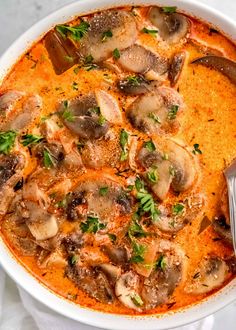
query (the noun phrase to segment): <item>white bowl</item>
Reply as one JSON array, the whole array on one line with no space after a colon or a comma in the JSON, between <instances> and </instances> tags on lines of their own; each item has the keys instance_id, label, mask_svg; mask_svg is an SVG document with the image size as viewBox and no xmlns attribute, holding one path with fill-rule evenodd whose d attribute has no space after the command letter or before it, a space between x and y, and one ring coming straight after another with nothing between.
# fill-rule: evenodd
<instances>
[{"instance_id":1,"label":"white bowl","mask_svg":"<svg viewBox=\"0 0 236 330\"><path fill-rule=\"evenodd\" d=\"M150 330L169 329L174 327L181 326L196 321L209 315L224 307L236 299L236 279L232 281L222 289L208 298L195 305L184 308L176 312L170 312L163 315L141 316L128 316L108 314L81 307L58 296L40 283L20 264L16 261L9 250L0 238L0 261L2 266L15 282L28 292L39 301L59 313L72 319L104 329L122 330L126 329L133 330ZM71 20L74 16L117 6L128 5L142 5L178 6L178 9L211 24L216 28L225 33L232 41L236 42L236 26L235 22L213 9L196 1L180 0L176 1L162 0L81 0L64 7L45 18L36 24L20 37L4 54L0 60L0 83L22 53L24 53L36 41L40 39L50 28L57 24Z\"/></svg>"}]
</instances>

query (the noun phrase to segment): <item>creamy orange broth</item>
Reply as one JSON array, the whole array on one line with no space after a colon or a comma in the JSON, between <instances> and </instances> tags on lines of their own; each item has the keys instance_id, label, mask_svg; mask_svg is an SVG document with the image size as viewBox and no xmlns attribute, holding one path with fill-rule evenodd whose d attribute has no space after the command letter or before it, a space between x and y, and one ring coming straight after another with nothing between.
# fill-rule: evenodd
<instances>
[{"instance_id":1,"label":"creamy orange broth","mask_svg":"<svg viewBox=\"0 0 236 330\"><path fill-rule=\"evenodd\" d=\"M191 64L192 60L204 55L198 47L190 39L185 43L179 43L168 49L158 43L151 35L139 33L139 41L160 54L170 56L183 49L188 52L188 62L183 71L176 87L183 98L186 107L179 116L180 129L175 138L182 139L192 150L194 144L198 143L203 155L194 155L199 162L199 169L200 177L196 190L205 194L204 210L171 239L180 245L187 255L188 261L188 271L187 280L194 274L204 256L211 254L224 258L232 256L232 248L221 240L217 241L213 240L217 235L211 226L207 227L202 233L197 234L204 214L211 220L219 214L222 190L224 183L223 170L229 165L236 155L236 87L227 77L216 71L200 65ZM0 86L0 94L10 89L23 91L27 94L38 94L42 97L43 105L40 116L45 116L56 111L59 102L89 93L92 90L100 88L110 91L124 109L122 127L139 135L143 139L147 139L147 135L133 128L125 116L125 111L134 98L112 90L106 79L107 74L111 80L116 81L116 73L108 69L87 71L82 69L74 74L74 66L60 75L56 75L44 44L44 39L34 45L16 64ZM27 270L41 282L56 293L81 305L101 311L120 314L163 313L169 310L175 310L198 302L214 292L192 295L184 291L185 283L181 283L175 290L168 303L144 312L136 311L121 304L117 299L111 304L102 303L96 300L77 287L72 281L65 276L64 266L38 267L35 257L23 256L10 239L11 226L10 221L6 216L1 233L2 237L17 259ZM236 60L236 48L229 40L220 33L210 32L209 26L195 19L191 19L191 33L199 42L203 42L210 48L217 49L224 53L225 57ZM37 168L37 160L33 157L24 170L25 178ZM118 219L112 228L126 227L130 220L130 216L123 216ZM61 226L61 230L65 233L70 233L75 226L74 222L65 221ZM116 170L112 168L102 168L95 171L97 178L105 172L113 175ZM139 25L144 24L148 9L140 9ZM80 180L80 171L75 171L69 175L74 184ZM99 247L95 241L91 248L91 253ZM73 81L78 84L78 90L72 90ZM225 280L224 285L233 279L233 274ZM173 194L168 197L170 201L174 202L176 198ZM124 183L125 179L121 177L116 177L119 182ZM39 117L32 125L40 125ZM169 81L165 80L164 85L169 86ZM182 196L188 196L188 190ZM155 135L148 135L155 140ZM111 153L118 151L114 148ZM115 127L117 133L120 128ZM131 8L123 8L129 11Z\"/></svg>"}]
</instances>

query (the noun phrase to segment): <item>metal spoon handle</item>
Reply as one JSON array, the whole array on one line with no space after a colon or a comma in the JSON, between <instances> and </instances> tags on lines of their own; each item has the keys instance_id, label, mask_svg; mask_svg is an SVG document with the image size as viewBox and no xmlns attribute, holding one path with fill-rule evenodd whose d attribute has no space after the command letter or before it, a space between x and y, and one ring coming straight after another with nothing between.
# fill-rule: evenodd
<instances>
[{"instance_id":1,"label":"metal spoon handle","mask_svg":"<svg viewBox=\"0 0 236 330\"><path fill-rule=\"evenodd\" d=\"M229 201L229 206L230 220L230 224L233 242L233 246L235 254L236 256L236 177L234 176L229 176L228 178L227 176L227 181Z\"/></svg>"}]
</instances>

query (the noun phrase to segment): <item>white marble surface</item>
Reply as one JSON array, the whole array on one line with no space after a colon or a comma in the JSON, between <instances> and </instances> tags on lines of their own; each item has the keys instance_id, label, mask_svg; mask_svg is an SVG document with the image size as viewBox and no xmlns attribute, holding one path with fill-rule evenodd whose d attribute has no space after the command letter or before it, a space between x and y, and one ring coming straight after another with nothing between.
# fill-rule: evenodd
<instances>
[{"instance_id":1,"label":"white marble surface","mask_svg":"<svg viewBox=\"0 0 236 330\"><path fill-rule=\"evenodd\" d=\"M0 54L24 31L41 18L64 5L73 2L70 0L0 0ZM20 305L20 299L18 291L13 282L7 277L5 293L3 299L3 305L2 318L0 321L0 330L15 330L12 326L13 317L17 317L14 313L15 308ZM215 314L215 321L214 330L236 330L236 302ZM236 19L236 0L200 0L216 8L235 19ZM37 328L34 322L30 316L28 316L23 306L21 306L20 309L19 316L23 317L22 330L36 330Z\"/></svg>"}]
</instances>

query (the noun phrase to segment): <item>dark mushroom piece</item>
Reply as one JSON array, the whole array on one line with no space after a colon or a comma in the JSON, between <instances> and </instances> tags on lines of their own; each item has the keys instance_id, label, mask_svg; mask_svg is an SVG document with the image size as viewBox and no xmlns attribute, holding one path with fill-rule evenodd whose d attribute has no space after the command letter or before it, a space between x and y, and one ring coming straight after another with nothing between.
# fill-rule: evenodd
<instances>
[{"instance_id":1,"label":"dark mushroom piece","mask_svg":"<svg viewBox=\"0 0 236 330\"><path fill-rule=\"evenodd\" d=\"M113 50L117 48L121 50L130 46L134 43L137 37L137 29L134 17L131 14L121 10L107 10L95 15L89 22L90 26L86 35L81 41L80 51L84 56L91 55L95 62L100 62L108 58L112 55Z\"/></svg>"},{"instance_id":2,"label":"dark mushroom piece","mask_svg":"<svg viewBox=\"0 0 236 330\"><path fill-rule=\"evenodd\" d=\"M142 46L135 44L127 48L120 52L120 57L118 61L117 61L119 65L121 65L123 69L136 73L144 74L151 70L155 72L159 76L165 74L168 70L168 63L167 59L163 57L148 50Z\"/></svg>"},{"instance_id":3,"label":"dark mushroom piece","mask_svg":"<svg viewBox=\"0 0 236 330\"><path fill-rule=\"evenodd\" d=\"M59 75L66 71L79 61L80 56L79 52L73 43L69 38L63 38L63 37L60 33L55 30L49 31L45 38L45 46L47 50L54 69L56 74Z\"/></svg>"},{"instance_id":4,"label":"dark mushroom piece","mask_svg":"<svg viewBox=\"0 0 236 330\"><path fill-rule=\"evenodd\" d=\"M163 12L161 8L156 7L152 7L149 12L149 18L153 25L154 25L158 28L158 32L161 38L169 43L177 43L181 41L184 37L186 37L189 31L190 25L188 18L182 14L176 13L167 14Z\"/></svg>"},{"instance_id":5,"label":"dark mushroom piece","mask_svg":"<svg viewBox=\"0 0 236 330\"><path fill-rule=\"evenodd\" d=\"M3 155L0 155L0 201L0 214L4 214L7 211L9 204L14 196L14 188L15 186L22 176L22 171L24 167L25 161L24 157L23 156L19 154L15 154L5 155L1 154Z\"/></svg>"},{"instance_id":6,"label":"dark mushroom piece","mask_svg":"<svg viewBox=\"0 0 236 330\"><path fill-rule=\"evenodd\" d=\"M99 301L108 304L113 302L115 298L112 287L110 282L102 270L98 268L91 268L79 265L79 263L75 263L74 265L68 265L67 269L66 274L79 288L83 290L89 295Z\"/></svg>"},{"instance_id":7,"label":"dark mushroom piece","mask_svg":"<svg viewBox=\"0 0 236 330\"><path fill-rule=\"evenodd\" d=\"M12 110L17 101L21 99L25 94L26 93L16 90L10 90L5 92L1 95L0 96L0 114L5 116L8 112Z\"/></svg>"},{"instance_id":8,"label":"dark mushroom piece","mask_svg":"<svg viewBox=\"0 0 236 330\"><path fill-rule=\"evenodd\" d=\"M117 86L120 91L125 94L130 95L137 95L144 94L150 91L152 87L151 85L151 81L147 80L142 76L140 75L136 75L138 76L134 76L128 77L118 81Z\"/></svg>"},{"instance_id":9,"label":"dark mushroom piece","mask_svg":"<svg viewBox=\"0 0 236 330\"><path fill-rule=\"evenodd\" d=\"M177 91L171 88L165 87L160 87L144 95L139 96L131 105L127 110L126 114L131 124L137 129L146 133L157 134L161 134L176 133L179 127L179 123L177 119L178 114L181 110L183 106L182 98Z\"/></svg>"},{"instance_id":10,"label":"dark mushroom piece","mask_svg":"<svg viewBox=\"0 0 236 330\"><path fill-rule=\"evenodd\" d=\"M199 276L192 275L191 283L186 287L186 292L193 294L202 294L207 293L219 287L223 284L226 279L229 272L229 269L225 261L218 257L214 256L209 256L201 261L199 269L197 269L195 273Z\"/></svg>"},{"instance_id":11,"label":"dark mushroom piece","mask_svg":"<svg viewBox=\"0 0 236 330\"><path fill-rule=\"evenodd\" d=\"M175 54L172 59L169 70L168 75L171 85L171 87L175 86L180 78L186 59L186 52L180 52L176 54Z\"/></svg>"},{"instance_id":12,"label":"dark mushroom piece","mask_svg":"<svg viewBox=\"0 0 236 330\"><path fill-rule=\"evenodd\" d=\"M65 124L71 131L79 136L79 137L87 139L98 139L106 134L109 128L109 122L103 117L101 117L100 110L98 106L96 98L94 94L90 94L79 98L77 98L67 102L65 100L60 106L59 111L63 120Z\"/></svg>"},{"instance_id":13,"label":"dark mushroom piece","mask_svg":"<svg viewBox=\"0 0 236 330\"><path fill-rule=\"evenodd\" d=\"M123 267L127 267L128 261L129 260L128 256L128 252L126 248L124 247L119 246L103 245L101 248L103 253L104 253L108 256L112 263L113 263L116 265L122 265Z\"/></svg>"},{"instance_id":14,"label":"dark mushroom piece","mask_svg":"<svg viewBox=\"0 0 236 330\"><path fill-rule=\"evenodd\" d=\"M192 64L200 64L206 67L217 70L230 79L230 81L234 84L236 84L236 62L224 57L212 55L208 55L197 59L192 62Z\"/></svg>"},{"instance_id":15,"label":"dark mushroom piece","mask_svg":"<svg viewBox=\"0 0 236 330\"><path fill-rule=\"evenodd\" d=\"M215 219L212 224L214 230L220 237L221 238L227 243L231 245L233 244L233 241L230 226L227 222L227 221L224 215L221 215L221 216Z\"/></svg>"}]
</instances>

